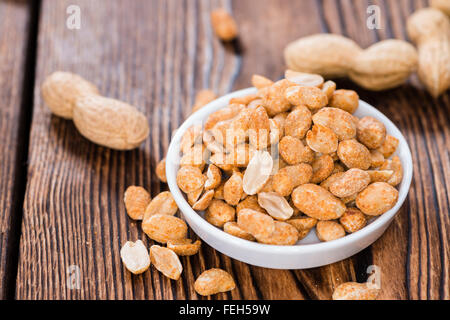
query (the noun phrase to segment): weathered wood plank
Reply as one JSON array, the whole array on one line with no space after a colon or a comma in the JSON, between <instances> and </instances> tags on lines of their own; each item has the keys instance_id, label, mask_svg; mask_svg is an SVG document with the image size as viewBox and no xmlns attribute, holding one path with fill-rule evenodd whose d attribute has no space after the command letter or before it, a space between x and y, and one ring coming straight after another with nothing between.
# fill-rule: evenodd
<instances>
[{"instance_id":1,"label":"weathered wood plank","mask_svg":"<svg viewBox=\"0 0 450 320\"><path fill-rule=\"evenodd\" d=\"M0 167L0 300L10 298L14 291L14 278L16 271L18 242L21 214L21 205L24 190L26 173L26 148L28 136L28 118L26 114L31 111L31 105L27 105L27 94L24 90L26 70L27 50L28 39L31 8L29 3L22 1L1 1L0 6L0 57Z\"/></svg>"},{"instance_id":2,"label":"weathered wood plank","mask_svg":"<svg viewBox=\"0 0 450 320\"><path fill-rule=\"evenodd\" d=\"M213 1L204 0L134 1L47 1L43 2L40 25L34 112L31 136L28 185L25 201L17 285L17 299L200 299L193 289L194 279L205 269L219 267L228 270L238 282L238 290L212 297L218 299L329 299L335 286L346 281L366 281L366 269L376 264L382 272L382 299L449 299L449 204L450 176L448 115L450 106L448 93L438 100L432 100L420 87L417 81L381 94L366 91L345 80L338 80L338 86L357 89L362 98L378 108L396 123L408 139L414 158L414 180L408 199L390 228L374 245L353 257L325 267L298 271L272 270L255 267L230 259L204 244L199 255L182 259L184 270L182 281L169 281L153 268L140 276L131 276L120 263L119 248L126 240L139 238L151 243L140 230L140 224L127 219L122 201L123 192L129 184L143 185L155 195L166 186L159 184L154 173L155 164L165 153L172 133L189 114L196 90L209 87L221 94L249 86L251 74L258 73L278 80L285 70L282 51L287 43L301 36L319 32L335 32L351 37L364 48L378 40L392 37L405 38L405 18L415 9L424 5L423 1L393 0L368 1L326 0L284 1L282 6L277 0ZM59 69L77 72L97 84L105 95L125 100L137 106L150 117L151 137L139 150L122 153L95 146L80 136L71 122L52 117L40 97L39 85L48 73ZM240 27L242 51L237 52L216 40L210 29L209 12L218 5L232 9ZM66 8L69 4L79 4L82 14L82 28L73 32L65 27ZM382 30L370 30L365 27L368 4L378 4L382 10ZM67 288L68 268L72 265L80 267L81 290Z\"/></svg>"}]
</instances>

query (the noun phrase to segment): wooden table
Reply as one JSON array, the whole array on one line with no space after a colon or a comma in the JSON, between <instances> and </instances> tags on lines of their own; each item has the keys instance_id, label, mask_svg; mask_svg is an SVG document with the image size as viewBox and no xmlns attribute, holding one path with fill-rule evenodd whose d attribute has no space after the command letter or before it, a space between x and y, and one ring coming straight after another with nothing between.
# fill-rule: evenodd
<instances>
[{"instance_id":1,"label":"wooden table","mask_svg":"<svg viewBox=\"0 0 450 320\"><path fill-rule=\"evenodd\" d=\"M221 267L230 272L239 284L231 293L215 295L213 299L329 299L335 286L346 281L366 281L368 265L378 265L382 273L382 299L450 299L449 237L450 146L450 92L435 101L421 88L416 78L400 88L380 93L367 92L347 81L338 81L339 86L358 90L362 99L372 104L393 120L407 138L413 154L414 176L409 196L395 220L382 237L371 246L351 258L324 267L306 270L272 270L251 266L226 257L205 244L198 255L182 259L184 270L182 280L170 281L153 268L140 276L132 276L123 268L118 251L125 241L138 238L152 244L140 230L140 224L127 219L122 197L128 185L143 185L154 195L167 187L159 183L154 173L156 162L164 156L172 133L189 114L195 93L201 88L211 88L221 94L249 86L251 74L258 73L278 80L285 70L282 51L287 43L299 37L320 32L333 32L350 37L364 47L385 38L406 38L405 20L415 9L428 5L425 0L380 0L376 1L324 0L113 0L63 0L21 1L0 1L0 198L0 298L33 299L199 299L193 288L195 278L206 268ZM52 116L40 97L40 86L44 78L56 69L76 72L98 85L103 94L137 105L150 118L151 136L137 151L117 152L92 144L78 133L72 122ZM240 28L242 50L237 51L220 43L211 32L209 16L211 9L220 6L232 9ZM382 11L382 30L369 30L366 26L368 4L378 4ZM66 8L72 3L81 7L81 30L68 30ZM76 280L78 267L80 288L67 286L68 280Z\"/></svg>"}]
</instances>

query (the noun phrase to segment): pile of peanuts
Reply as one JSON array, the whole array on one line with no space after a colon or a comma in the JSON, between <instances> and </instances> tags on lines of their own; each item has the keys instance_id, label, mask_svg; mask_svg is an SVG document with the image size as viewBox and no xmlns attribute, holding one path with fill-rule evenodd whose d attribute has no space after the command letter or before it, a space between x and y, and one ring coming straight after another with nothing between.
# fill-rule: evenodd
<instances>
[{"instance_id":1,"label":"pile of peanuts","mask_svg":"<svg viewBox=\"0 0 450 320\"><path fill-rule=\"evenodd\" d=\"M293 245L308 235L313 228L321 241L331 241L362 229L370 218L381 215L393 207L398 199L398 191L395 187L402 181L403 171L400 159L396 156L392 157L399 143L398 139L387 134L384 124L375 118L367 116L360 119L353 115L359 104L359 95L353 90L337 90L334 81L325 81L320 75L300 73L288 70L282 80L274 82L260 75L253 75L251 84L258 89L257 94L231 99L228 106L211 114L204 124L195 125L186 132L181 141L180 167L176 177L178 186L187 195L187 200L194 210L204 213L204 217L208 222L230 234L245 240L274 245Z\"/></svg>"},{"instance_id":2,"label":"pile of peanuts","mask_svg":"<svg viewBox=\"0 0 450 320\"><path fill-rule=\"evenodd\" d=\"M126 191L124 197L125 206L129 217L135 220L142 220L142 229L149 238L161 244L166 244L166 247L154 244L149 251L140 239L135 242L127 241L121 249L120 253L122 261L127 269L134 274L140 274L148 270L151 264L161 273L172 280L179 280L183 269L179 256L190 256L198 253L201 246L201 240L192 241L186 237L188 229L185 221L175 216L178 208L172 195L169 191L162 192L152 199L150 195L144 188L136 186L129 186ZM215 268L204 271L195 281L194 288L198 294L206 296L235 289L235 283L230 274L220 269ZM162 181L166 182L164 165L165 161L161 161L156 170L158 176Z\"/></svg>"}]
</instances>

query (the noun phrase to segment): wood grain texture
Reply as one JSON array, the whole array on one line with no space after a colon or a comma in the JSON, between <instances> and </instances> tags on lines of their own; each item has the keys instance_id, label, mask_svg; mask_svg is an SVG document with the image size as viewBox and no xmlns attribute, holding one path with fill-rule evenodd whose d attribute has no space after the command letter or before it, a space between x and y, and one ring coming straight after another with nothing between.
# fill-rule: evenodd
<instances>
[{"instance_id":1,"label":"wood grain texture","mask_svg":"<svg viewBox=\"0 0 450 320\"><path fill-rule=\"evenodd\" d=\"M0 8L0 57L0 164L0 300L8 297L10 290L14 290L14 278L16 263L14 256L17 245L15 225L20 222L21 210L20 189L24 181L22 176L25 171L22 155L24 151L22 147L23 139L22 134L28 136L28 132L21 132L21 122L24 118L22 108L28 108L32 106L23 105L23 91L24 75L26 67L26 54L28 35L28 28L30 9L29 5L23 1L9 2L0 1ZM9 287L12 282L12 288Z\"/></svg>"},{"instance_id":2,"label":"wood grain texture","mask_svg":"<svg viewBox=\"0 0 450 320\"><path fill-rule=\"evenodd\" d=\"M383 236L370 247L353 257L325 267L297 271L273 270L250 266L222 255L204 244L199 255L181 259L184 266L183 278L176 282L168 280L153 268L140 276L131 276L122 266L119 255L120 246L128 240L142 239L147 245L152 243L140 230L140 224L127 219L122 199L124 190L130 185L143 185L154 195L167 186L159 184L154 173L156 162L163 157L172 133L189 114L196 90L209 87L221 94L249 86L251 74L258 73L278 80L284 73L282 51L287 43L299 37L319 32L335 32L351 37L364 47L384 38L405 38L405 18L417 8L427 4L423 1L283 0L283 6L277 0L170 0L134 1L44 0L41 11L34 108L29 155L28 183L25 198L16 293L17 299L200 299L193 289L195 278L205 269L220 267L230 272L238 284L238 289L209 299L329 299L335 286L346 281L367 279L367 267L374 264L382 268L382 299L449 299L449 198L450 194L449 127L450 97L448 93L436 101L423 91L415 79L400 88L380 94L364 90L345 80L338 80L339 87L357 89L363 99L377 107L397 124L411 146L414 162L414 179L409 196L395 220ZM151 136L138 151L118 152L96 146L80 136L71 122L51 116L40 96L39 85L48 74L56 70L68 70L80 74L98 85L102 94L133 103L150 118ZM222 45L214 36L210 28L209 11L220 5L233 10L241 30L240 49ZM79 4L82 14L82 29L74 31L65 28L66 9L69 4ZM365 27L368 4L378 4L382 10L382 30L370 30ZM72 264L80 268L81 289L69 289L66 284Z\"/></svg>"}]
</instances>

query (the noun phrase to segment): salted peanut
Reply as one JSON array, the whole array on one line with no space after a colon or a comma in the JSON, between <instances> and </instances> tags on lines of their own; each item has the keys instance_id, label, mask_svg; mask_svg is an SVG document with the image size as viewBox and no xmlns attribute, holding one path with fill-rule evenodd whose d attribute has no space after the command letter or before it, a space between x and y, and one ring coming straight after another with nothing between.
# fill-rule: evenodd
<instances>
[{"instance_id":1,"label":"salted peanut","mask_svg":"<svg viewBox=\"0 0 450 320\"><path fill-rule=\"evenodd\" d=\"M252 235L256 238L262 238L269 237L273 232L275 228L274 221L272 217L266 214L256 211L249 209L242 209L238 214L237 223L240 228L246 232L250 233Z\"/></svg>"},{"instance_id":2,"label":"salted peanut","mask_svg":"<svg viewBox=\"0 0 450 320\"><path fill-rule=\"evenodd\" d=\"M205 271L198 277L194 284L194 288L197 293L203 296L207 296L219 293L224 292L230 291L234 289L236 285L231 275L227 272L220 269L214 268Z\"/></svg>"},{"instance_id":3,"label":"salted peanut","mask_svg":"<svg viewBox=\"0 0 450 320\"><path fill-rule=\"evenodd\" d=\"M211 130L216 124L222 121L230 120L237 116L242 110L246 108L246 106L245 105L237 104L232 104L225 108L219 110L209 115L208 119L205 123L204 128L205 131Z\"/></svg>"},{"instance_id":4,"label":"salted peanut","mask_svg":"<svg viewBox=\"0 0 450 320\"><path fill-rule=\"evenodd\" d=\"M341 198L350 196L360 192L368 186L371 180L370 175L366 171L356 168L352 168L347 171L338 179L330 184L329 191L336 196Z\"/></svg>"},{"instance_id":5,"label":"salted peanut","mask_svg":"<svg viewBox=\"0 0 450 320\"><path fill-rule=\"evenodd\" d=\"M346 197L342 197L340 198L343 203L348 206L351 206L349 205L355 202L353 201L355 201L358 194L359 193L355 193L351 195Z\"/></svg>"},{"instance_id":6,"label":"salted peanut","mask_svg":"<svg viewBox=\"0 0 450 320\"><path fill-rule=\"evenodd\" d=\"M343 175L344 174L344 170L342 171L333 173L326 179L320 183L320 186L324 188L328 191L331 184L340 179Z\"/></svg>"},{"instance_id":7,"label":"salted peanut","mask_svg":"<svg viewBox=\"0 0 450 320\"><path fill-rule=\"evenodd\" d=\"M357 137L358 141L365 145L368 149L376 149L380 147L383 143L386 137L386 128L382 122L370 116L367 116L360 119L357 126Z\"/></svg>"},{"instance_id":8,"label":"salted peanut","mask_svg":"<svg viewBox=\"0 0 450 320\"><path fill-rule=\"evenodd\" d=\"M306 107L301 105L296 107L293 111L289 113L284 122L284 134L287 136L291 136L300 139L304 139L305 135L311 126L312 122L312 116L310 110Z\"/></svg>"},{"instance_id":9,"label":"salted peanut","mask_svg":"<svg viewBox=\"0 0 450 320\"><path fill-rule=\"evenodd\" d=\"M275 192L275 190L273 188L273 176L270 176L268 180L261 190L258 192Z\"/></svg>"},{"instance_id":10,"label":"salted peanut","mask_svg":"<svg viewBox=\"0 0 450 320\"><path fill-rule=\"evenodd\" d=\"M176 203L172 195L169 191L164 191L166 192L162 192L152 199L152 200L145 210L144 220L155 214L173 215L177 212L178 208Z\"/></svg>"},{"instance_id":11,"label":"salted peanut","mask_svg":"<svg viewBox=\"0 0 450 320\"><path fill-rule=\"evenodd\" d=\"M224 231L227 233L245 240L251 241L255 241L256 239L249 233L241 229L236 222L228 222L224 224Z\"/></svg>"},{"instance_id":12,"label":"salted peanut","mask_svg":"<svg viewBox=\"0 0 450 320\"><path fill-rule=\"evenodd\" d=\"M325 242L335 240L341 238L345 236L345 231L343 227L338 223L334 221L319 221L316 226L316 234L320 241L324 241Z\"/></svg>"},{"instance_id":13,"label":"salted peanut","mask_svg":"<svg viewBox=\"0 0 450 320\"><path fill-rule=\"evenodd\" d=\"M298 240L299 236L297 229L290 224L285 222L275 221L274 224L275 226L274 231L269 237L257 238L257 241L264 244L275 245L295 245Z\"/></svg>"},{"instance_id":14,"label":"salted peanut","mask_svg":"<svg viewBox=\"0 0 450 320\"><path fill-rule=\"evenodd\" d=\"M347 233L353 233L361 229L366 226L367 222L365 216L359 209L355 208L347 208L346 212L343 215L339 220L340 223L343 227Z\"/></svg>"},{"instance_id":15,"label":"salted peanut","mask_svg":"<svg viewBox=\"0 0 450 320\"><path fill-rule=\"evenodd\" d=\"M328 104L328 99L325 93L321 89L316 87L298 86L293 86L286 89L285 94L286 98L291 104L296 106L303 105L307 107L311 110L316 110L320 109L324 107Z\"/></svg>"},{"instance_id":16,"label":"salted peanut","mask_svg":"<svg viewBox=\"0 0 450 320\"><path fill-rule=\"evenodd\" d=\"M311 178L311 182L314 183L320 183L329 177L334 169L334 162L331 156L325 154L314 160L312 164L313 174Z\"/></svg>"},{"instance_id":17,"label":"salted peanut","mask_svg":"<svg viewBox=\"0 0 450 320\"><path fill-rule=\"evenodd\" d=\"M226 41L230 41L234 39L238 36L238 28L236 23L234 19L228 11L222 8L212 10L211 15L211 21L212 27L215 33L221 40Z\"/></svg>"},{"instance_id":18,"label":"salted peanut","mask_svg":"<svg viewBox=\"0 0 450 320\"><path fill-rule=\"evenodd\" d=\"M324 188L314 184L304 184L296 188L291 195L294 205L303 213L313 218L320 220L328 220L337 219L342 216L346 209L345 205L337 198Z\"/></svg>"},{"instance_id":19,"label":"salted peanut","mask_svg":"<svg viewBox=\"0 0 450 320\"><path fill-rule=\"evenodd\" d=\"M127 241L121 249L120 252L121 259L123 263L128 270L134 274L140 274L146 271L149 267L151 262L150 259L149 254L147 249L141 240L137 240L136 242Z\"/></svg>"},{"instance_id":20,"label":"salted peanut","mask_svg":"<svg viewBox=\"0 0 450 320\"><path fill-rule=\"evenodd\" d=\"M291 165L302 163L311 163L314 159L314 153L308 146L304 146L301 140L294 137L289 136L285 136L280 140L279 147L279 152L281 156L285 162Z\"/></svg>"},{"instance_id":21,"label":"salted peanut","mask_svg":"<svg viewBox=\"0 0 450 320\"><path fill-rule=\"evenodd\" d=\"M349 113L341 109L337 108L333 108L327 107L328 108L323 108L313 115L312 119L314 124L319 124L328 128L334 131L337 136L339 140L345 140L354 138L356 135L356 125L354 121L353 116Z\"/></svg>"},{"instance_id":22,"label":"salted peanut","mask_svg":"<svg viewBox=\"0 0 450 320\"><path fill-rule=\"evenodd\" d=\"M322 87L322 91L326 94L329 102L331 100L336 89L336 83L330 80L324 83Z\"/></svg>"},{"instance_id":23,"label":"salted peanut","mask_svg":"<svg viewBox=\"0 0 450 320\"><path fill-rule=\"evenodd\" d=\"M266 210L269 215L278 220L286 220L290 218L293 214L293 210L286 199L282 196L274 192L270 192L266 193L258 193L258 202L260 206Z\"/></svg>"},{"instance_id":24,"label":"salted peanut","mask_svg":"<svg viewBox=\"0 0 450 320\"><path fill-rule=\"evenodd\" d=\"M192 206L193 209L202 211L207 209L211 202L214 196L215 192L214 190L208 190L210 191L206 191Z\"/></svg>"},{"instance_id":25,"label":"salted peanut","mask_svg":"<svg viewBox=\"0 0 450 320\"><path fill-rule=\"evenodd\" d=\"M157 165L155 171L156 175L161 182L167 183L167 181L165 169L166 164L166 160L164 157Z\"/></svg>"},{"instance_id":26,"label":"salted peanut","mask_svg":"<svg viewBox=\"0 0 450 320\"><path fill-rule=\"evenodd\" d=\"M298 239L299 241L303 239L310 233L311 229L307 230L298 231Z\"/></svg>"},{"instance_id":27,"label":"salted peanut","mask_svg":"<svg viewBox=\"0 0 450 320\"><path fill-rule=\"evenodd\" d=\"M197 190L194 191L187 194L188 203L192 206L198 201L204 190L204 188L202 187Z\"/></svg>"},{"instance_id":28,"label":"salted peanut","mask_svg":"<svg viewBox=\"0 0 450 320\"><path fill-rule=\"evenodd\" d=\"M220 200L215 199L211 201L211 202L205 213L205 219L210 223L220 228L227 222L234 221L236 215L235 208Z\"/></svg>"},{"instance_id":29,"label":"salted peanut","mask_svg":"<svg viewBox=\"0 0 450 320\"><path fill-rule=\"evenodd\" d=\"M377 216L382 214L389 210L394 206L398 199L398 190L397 190L389 184L384 182L376 182L371 184L365 189L359 193L356 199L356 205L364 214L372 216Z\"/></svg>"},{"instance_id":30,"label":"salted peanut","mask_svg":"<svg viewBox=\"0 0 450 320\"><path fill-rule=\"evenodd\" d=\"M143 188L135 186L131 186L127 188L127 189L124 195L124 201L128 216L135 220L142 220L145 212L145 208L147 207L151 200L150 194Z\"/></svg>"},{"instance_id":31,"label":"salted peanut","mask_svg":"<svg viewBox=\"0 0 450 320\"><path fill-rule=\"evenodd\" d=\"M236 117L228 121L230 125L225 133L225 140L226 140L224 144L228 147L229 146L235 146L242 143L246 142L248 135L248 131L251 120L252 121L254 110L246 108L241 111Z\"/></svg>"},{"instance_id":32,"label":"salted peanut","mask_svg":"<svg viewBox=\"0 0 450 320\"><path fill-rule=\"evenodd\" d=\"M277 122L282 133L281 136L284 136L285 134L285 122L289 113L290 112L283 112L276 115L272 118L275 122Z\"/></svg>"},{"instance_id":33,"label":"salted peanut","mask_svg":"<svg viewBox=\"0 0 450 320\"><path fill-rule=\"evenodd\" d=\"M215 191L214 195L214 199L223 200L224 200L223 192L224 188L224 182L223 182L213 191Z\"/></svg>"},{"instance_id":34,"label":"salted peanut","mask_svg":"<svg viewBox=\"0 0 450 320\"><path fill-rule=\"evenodd\" d=\"M225 153L225 148L222 143L219 142L215 140L215 138L211 131L205 131L203 134L203 140L204 144L208 150L212 153Z\"/></svg>"},{"instance_id":35,"label":"salted peanut","mask_svg":"<svg viewBox=\"0 0 450 320\"><path fill-rule=\"evenodd\" d=\"M376 300L380 290L376 288L370 286L366 283L346 282L336 287L333 293L332 298L334 300Z\"/></svg>"},{"instance_id":36,"label":"salted peanut","mask_svg":"<svg viewBox=\"0 0 450 320\"><path fill-rule=\"evenodd\" d=\"M191 150L192 147L197 144L201 144L202 142L202 137L203 133L201 125L195 125L191 127L184 133L180 143L180 148L183 154L184 154Z\"/></svg>"},{"instance_id":37,"label":"salted peanut","mask_svg":"<svg viewBox=\"0 0 450 320\"><path fill-rule=\"evenodd\" d=\"M355 112L359 105L359 97L358 95L355 91L351 90L347 90L342 89L334 91L333 95L329 103L329 107L338 108L343 110L351 114Z\"/></svg>"},{"instance_id":38,"label":"salted peanut","mask_svg":"<svg viewBox=\"0 0 450 320\"><path fill-rule=\"evenodd\" d=\"M223 120L225 121L220 121L215 124L213 128L210 129L210 133L211 133L214 139L213 140L218 142L226 147L228 147L236 145L237 144L233 143L233 138L235 138L234 132L231 128L234 117L233 119ZM229 137L232 133L233 137ZM236 117L239 116L238 114Z\"/></svg>"},{"instance_id":39,"label":"salted peanut","mask_svg":"<svg viewBox=\"0 0 450 320\"><path fill-rule=\"evenodd\" d=\"M330 154L337 151L338 143L338 138L336 134L330 129L326 127L319 124L314 124L312 129L307 132L306 139L307 145L314 151L324 154Z\"/></svg>"},{"instance_id":40,"label":"salted peanut","mask_svg":"<svg viewBox=\"0 0 450 320\"><path fill-rule=\"evenodd\" d=\"M251 79L251 81L252 85L258 89L265 88L263 87L268 87L274 84L275 83L271 80L265 77L260 75L254 74Z\"/></svg>"},{"instance_id":41,"label":"salted peanut","mask_svg":"<svg viewBox=\"0 0 450 320\"><path fill-rule=\"evenodd\" d=\"M256 151L248 164L248 165L245 171L243 179L243 191L248 195L254 195L262 189L269 179L272 171L273 165L273 159L268 151Z\"/></svg>"},{"instance_id":42,"label":"salted peanut","mask_svg":"<svg viewBox=\"0 0 450 320\"><path fill-rule=\"evenodd\" d=\"M285 79L273 83L273 85L265 87L259 90L258 94L263 101L263 104L269 116L272 117L279 113L287 111L291 108L291 103L286 99L285 94L286 89L295 84Z\"/></svg>"},{"instance_id":43,"label":"salted peanut","mask_svg":"<svg viewBox=\"0 0 450 320\"><path fill-rule=\"evenodd\" d=\"M178 280L180 278L183 268L181 263L176 253L168 248L162 247L158 245L153 245L150 249L150 258L152 263L159 272L163 273L167 277L174 280Z\"/></svg>"},{"instance_id":44,"label":"salted peanut","mask_svg":"<svg viewBox=\"0 0 450 320\"><path fill-rule=\"evenodd\" d=\"M265 209L264 209L259 205L257 196L255 195L250 195L240 202L236 207L236 213L244 209L250 209L263 213L267 213Z\"/></svg>"},{"instance_id":45,"label":"salted peanut","mask_svg":"<svg viewBox=\"0 0 450 320\"><path fill-rule=\"evenodd\" d=\"M269 144L272 146L276 145L282 137L284 132L279 123L276 121L272 119L269 119L270 128L269 139Z\"/></svg>"},{"instance_id":46,"label":"salted peanut","mask_svg":"<svg viewBox=\"0 0 450 320\"><path fill-rule=\"evenodd\" d=\"M290 71L289 69L285 71L285 78L291 82L301 86L314 87L321 87L324 82L324 80L322 76L318 74L304 73L291 70Z\"/></svg>"},{"instance_id":47,"label":"salted peanut","mask_svg":"<svg viewBox=\"0 0 450 320\"><path fill-rule=\"evenodd\" d=\"M392 170L393 172L392 176L386 182L393 186L396 186L401 183L401 182L403 178L403 169L401 161L399 157L398 156L394 156L391 160L386 160L380 168L380 170Z\"/></svg>"},{"instance_id":48,"label":"salted peanut","mask_svg":"<svg viewBox=\"0 0 450 320\"><path fill-rule=\"evenodd\" d=\"M286 221L288 223L295 227L297 231L301 232L306 230L310 230L314 227L315 227L318 221L319 220L310 217L304 216L299 217L294 219L290 219Z\"/></svg>"},{"instance_id":49,"label":"salted peanut","mask_svg":"<svg viewBox=\"0 0 450 320\"><path fill-rule=\"evenodd\" d=\"M309 183L313 175L313 169L310 165L301 163L297 165L291 166L287 166L281 169L273 176L273 180L272 184L273 188L279 195L284 196L289 196L292 192L294 188L302 184Z\"/></svg>"},{"instance_id":50,"label":"salted peanut","mask_svg":"<svg viewBox=\"0 0 450 320\"><path fill-rule=\"evenodd\" d=\"M239 172L234 172L232 176L225 182L224 187L224 198L227 203L233 206L236 206L240 201L242 197L244 192L243 187L243 177L241 173Z\"/></svg>"},{"instance_id":51,"label":"salted peanut","mask_svg":"<svg viewBox=\"0 0 450 320\"><path fill-rule=\"evenodd\" d=\"M384 163L385 159L383 155L380 151L376 150L370 150L371 158L371 164L370 168L377 168L379 167Z\"/></svg>"},{"instance_id":52,"label":"salted peanut","mask_svg":"<svg viewBox=\"0 0 450 320\"><path fill-rule=\"evenodd\" d=\"M366 172L369 174L371 183L372 182L388 182L391 177L393 176L394 172L393 170L370 170Z\"/></svg>"},{"instance_id":53,"label":"salted peanut","mask_svg":"<svg viewBox=\"0 0 450 320\"><path fill-rule=\"evenodd\" d=\"M251 121L249 123L249 143L257 149L259 150L267 148L270 142L270 124L269 117L264 107L259 107L253 110L251 117Z\"/></svg>"},{"instance_id":54,"label":"salted peanut","mask_svg":"<svg viewBox=\"0 0 450 320\"><path fill-rule=\"evenodd\" d=\"M242 104L247 105L251 102L257 99L258 99L258 95L254 94L250 94L242 97L237 97L230 99L229 104Z\"/></svg>"},{"instance_id":55,"label":"salted peanut","mask_svg":"<svg viewBox=\"0 0 450 320\"><path fill-rule=\"evenodd\" d=\"M363 170L367 170L371 165L371 160L372 160L370 152L365 146L354 139L347 140L339 142L337 153L341 161L349 168L358 168Z\"/></svg>"},{"instance_id":56,"label":"salted peanut","mask_svg":"<svg viewBox=\"0 0 450 320\"><path fill-rule=\"evenodd\" d=\"M187 227L186 223L182 220L174 216L161 214L156 214L150 216L142 221L142 229L151 239L161 243L165 243L169 240L176 240L186 238L187 232Z\"/></svg>"},{"instance_id":57,"label":"salted peanut","mask_svg":"<svg viewBox=\"0 0 450 320\"><path fill-rule=\"evenodd\" d=\"M216 166L214 164L210 164L208 167L206 175L207 179L205 182L204 186L205 190L209 190L217 188L220 184L222 180L222 173L220 169Z\"/></svg>"},{"instance_id":58,"label":"salted peanut","mask_svg":"<svg viewBox=\"0 0 450 320\"><path fill-rule=\"evenodd\" d=\"M204 186L206 178L202 173L202 172L198 167L188 166L182 166L178 171L176 179L178 185L183 192L188 193L195 191Z\"/></svg>"},{"instance_id":59,"label":"salted peanut","mask_svg":"<svg viewBox=\"0 0 450 320\"><path fill-rule=\"evenodd\" d=\"M169 240L167 243L167 248L171 250L177 254L179 256L190 256L196 254L197 254L200 249L201 245L201 240L196 240L193 244L191 239L181 239L177 240Z\"/></svg>"},{"instance_id":60,"label":"salted peanut","mask_svg":"<svg viewBox=\"0 0 450 320\"><path fill-rule=\"evenodd\" d=\"M213 91L208 89L204 89L204 90L199 91L196 95L193 107L192 108L192 113L193 113L199 110L203 107L217 98L217 96Z\"/></svg>"},{"instance_id":61,"label":"salted peanut","mask_svg":"<svg viewBox=\"0 0 450 320\"><path fill-rule=\"evenodd\" d=\"M389 158L396 150L399 144L399 140L396 138L390 135L387 135L386 138L383 143L377 150L382 153L385 158Z\"/></svg>"}]
</instances>

